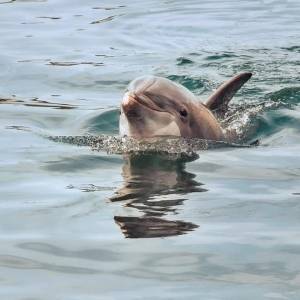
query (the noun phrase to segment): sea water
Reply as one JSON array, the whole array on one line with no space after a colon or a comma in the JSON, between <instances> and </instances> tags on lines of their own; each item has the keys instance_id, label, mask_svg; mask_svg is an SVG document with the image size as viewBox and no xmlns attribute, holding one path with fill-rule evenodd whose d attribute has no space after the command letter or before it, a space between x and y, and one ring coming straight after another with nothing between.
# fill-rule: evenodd
<instances>
[{"instance_id":1,"label":"sea water","mask_svg":"<svg viewBox=\"0 0 300 300\"><path fill-rule=\"evenodd\" d=\"M0 9L0 295L1 299L35 300L157 299L205 299L209 300L246 299L300 299L300 235L299 228L300 206L300 21L300 2L296 0L277 1L273 0L154 1L0 0ZM58 139L54 137L97 136L118 140L118 108L127 84L138 75L152 74L166 77L187 87L203 101L222 83L238 72L253 72L253 77L235 96L226 122L239 133L241 143L248 144L258 139L260 144L254 147L210 147L199 149L193 158L156 153L111 151Z\"/></svg>"}]
</instances>

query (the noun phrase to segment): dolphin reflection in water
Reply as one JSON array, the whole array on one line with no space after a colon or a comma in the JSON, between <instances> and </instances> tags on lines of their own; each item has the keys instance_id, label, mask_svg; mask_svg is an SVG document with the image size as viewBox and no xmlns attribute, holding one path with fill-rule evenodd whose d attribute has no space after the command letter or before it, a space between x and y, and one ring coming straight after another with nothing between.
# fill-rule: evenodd
<instances>
[{"instance_id":1,"label":"dolphin reflection in water","mask_svg":"<svg viewBox=\"0 0 300 300\"><path fill-rule=\"evenodd\" d=\"M121 104L119 128L121 136L128 136L140 139L162 136L175 136L189 138L198 138L219 141L230 141L234 135L225 133L217 119L218 115L224 115L228 108L228 104L234 95L252 76L248 71L235 76L218 88L209 98L205 104L200 102L194 94L183 86L164 78L155 76L143 76L132 81L128 87ZM123 168L124 186L118 190L115 196L109 200L114 201L124 201L126 206L134 208L143 213L143 217L116 216L115 221L121 228L126 237L136 238L147 237L159 237L179 235L194 229L197 225L179 220L171 221L165 218L166 214L171 213L175 214L178 206L182 205L188 193L207 191L194 179L195 175L185 171L185 161L179 159L175 161L161 156L148 154L150 155L130 155L125 158L125 164Z\"/></svg>"},{"instance_id":2,"label":"dolphin reflection in water","mask_svg":"<svg viewBox=\"0 0 300 300\"><path fill-rule=\"evenodd\" d=\"M126 156L122 174L125 182L123 187L118 190L114 196L109 199L113 202L120 201L124 202L125 207L136 209L143 216L114 216L115 221L120 227L125 237L132 238L144 238L163 237L181 235L186 233L198 227L198 225L180 220L168 220L165 215L170 214L176 215L178 206L182 205L186 199L186 194L194 192L203 192L208 191L202 187L203 184L196 181L195 175L186 171L185 168L186 158L175 159L170 157L156 154L131 154Z\"/></svg>"}]
</instances>

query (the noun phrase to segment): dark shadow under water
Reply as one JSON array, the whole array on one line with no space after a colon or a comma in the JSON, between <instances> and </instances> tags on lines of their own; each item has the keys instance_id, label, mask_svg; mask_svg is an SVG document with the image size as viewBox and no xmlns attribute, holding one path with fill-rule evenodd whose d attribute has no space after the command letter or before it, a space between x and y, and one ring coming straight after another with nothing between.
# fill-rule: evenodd
<instances>
[{"instance_id":1,"label":"dark shadow under water","mask_svg":"<svg viewBox=\"0 0 300 300\"><path fill-rule=\"evenodd\" d=\"M155 154L132 154L126 156L123 168L122 175L124 179L124 184L109 201L113 202L120 201L124 202L124 206L136 209L143 216L115 216L114 220L120 227L126 238L147 238L172 236L184 234L198 227L198 225L180 220L168 220L165 215L170 214L176 215L178 209L187 199L187 194L194 192L203 192L208 191L202 187L203 184L195 180L196 175L190 173L185 170L185 166L186 160L181 158L174 160L166 156Z\"/></svg>"}]
</instances>

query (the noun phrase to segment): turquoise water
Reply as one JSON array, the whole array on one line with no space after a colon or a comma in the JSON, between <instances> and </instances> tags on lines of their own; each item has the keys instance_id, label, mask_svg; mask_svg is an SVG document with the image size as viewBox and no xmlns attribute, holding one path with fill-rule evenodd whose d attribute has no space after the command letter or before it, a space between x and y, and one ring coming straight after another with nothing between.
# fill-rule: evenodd
<instances>
[{"instance_id":1,"label":"turquoise water","mask_svg":"<svg viewBox=\"0 0 300 300\"><path fill-rule=\"evenodd\" d=\"M0 295L1 299L35 300L40 299L214 299L300 299L300 236L299 227L300 205L300 145L300 30L300 2L268 0L180 1L92 1L0 0L0 152ZM253 71L253 77L234 98L228 123L239 131L243 144L260 138L260 146L247 148L227 147L198 151L199 158L193 160L149 154L129 157L68 143L55 142L44 136L113 135L118 134L118 107L127 84L138 75L151 74L167 77L186 86L204 101L219 84L241 71Z\"/></svg>"}]
</instances>

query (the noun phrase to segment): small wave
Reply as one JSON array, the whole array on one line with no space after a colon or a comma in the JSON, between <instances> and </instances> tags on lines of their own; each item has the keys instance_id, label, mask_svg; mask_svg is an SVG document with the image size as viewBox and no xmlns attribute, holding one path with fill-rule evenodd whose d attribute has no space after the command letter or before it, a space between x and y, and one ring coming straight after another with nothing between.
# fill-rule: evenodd
<instances>
[{"instance_id":1,"label":"small wave","mask_svg":"<svg viewBox=\"0 0 300 300\"><path fill-rule=\"evenodd\" d=\"M17 0L10 0L6 1L1 1L0 4L6 4L15 2Z\"/></svg>"},{"instance_id":2,"label":"small wave","mask_svg":"<svg viewBox=\"0 0 300 300\"><path fill-rule=\"evenodd\" d=\"M78 186L75 186L71 184L65 187L68 189L78 189L84 192L88 192L105 191L109 191L114 190L114 187L98 186L99 185L89 184L82 184Z\"/></svg>"},{"instance_id":3,"label":"small wave","mask_svg":"<svg viewBox=\"0 0 300 300\"><path fill-rule=\"evenodd\" d=\"M124 5L117 5L119 6L111 7L113 6L107 7L98 6L96 7L92 7L92 9L99 10L113 10L127 7Z\"/></svg>"},{"instance_id":4,"label":"small wave","mask_svg":"<svg viewBox=\"0 0 300 300\"><path fill-rule=\"evenodd\" d=\"M119 131L119 120L120 110L118 109L113 109L104 112L88 119L82 126L86 133L93 135L94 134L106 134L117 135Z\"/></svg>"},{"instance_id":5,"label":"small wave","mask_svg":"<svg viewBox=\"0 0 300 300\"><path fill-rule=\"evenodd\" d=\"M176 59L178 67L179 66L188 65L188 64L192 64L194 63L191 59L184 57L180 57Z\"/></svg>"},{"instance_id":6,"label":"small wave","mask_svg":"<svg viewBox=\"0 0 300 300\"><path fill-rule=\"evenodd\" d=\"M282 47L281 49L293 52L297 52L300 53L300 46L292 46L290 47Z\"/></svg>"},{"instance_id":7,"label":"small wave","mask_svg":"<svg viewBox=\"0 0 300 300\"><path fill-rule=\"evenodd\" d=\"M120 17L124 15L122 14L118 14L120 15L113 15L102 19L96 20L91 22L90 24L95 25L95 24L99 24L111 21L115 19L116 17Z\"/></svg>"},{"instance_id":8,"label":"small wave","mask_svg":"<svg viewBox=\"0 0 300 300\"><path fill-rule=\"evenodd\" d=\"M297 104L300 103L300 87L287 87L271 93L270 93L266 95L266 98L271 100L275 102L280 102L284 104L291 105Z\"/></svg>"},{"instance_id":9,"label":"small wave","mask_svg":"<svg viewBox=\"0 0 300 300\"><path fill-rule=\"evenodd\" d=\"M36 18L45 19L56 20L63 19L61 17L49 16L41 16Z\"/></svg>"},{"instance_id":10,"label":"small wave","mask_svg":"<svg viewBox=\"0 0 300 300\"><path fill-rule=\"evenodd\" d=\"M232 52L225 52L223 53L217 53L210 55L206 57L206 60L220 60L230 58L235 58L240 57Z\"/></svg>"},{"instance_id":11,"label":"small wave","mask_svg":"<svg viewBox=\"0 0 300 300\"><path fill-rule=\"evenodd\" d=\"M23 100L15 98L16 97L10 98L4 98L0 97L0 104L8 104L21 105L33 107L51 108L58 109L73 109L77 108L77 106L65 103L52 102L44 100L42 100L38 98L34 98L27 100Z\"/></svg>"},{"instance_id":12,"label":"small wave","mask_svg":"<svg viewBox=\"0 0 300 300\"><path fill-rule=\"evenodd\" d=\"M83 62L67 61L61 62L55 61L51 61L46 65L57 66L70 67L74 66L83 65L90 65L96 67L105 65L101 62Z\"/></svg>"},{"instance_id":13,"label":"small wave","mask_svg":"<svg viewBox=\"0 0 300 300\"><path fill-rule=\"evenodd\" d=\"M206 79L200 78L194 78L187 75L168 75L167 78L180 84L184 86L188 89L192 91L197 93L197 94L204 91L213 89L212 83Z\"/></svg>"}]
</instances>

